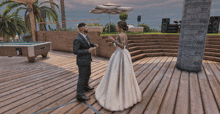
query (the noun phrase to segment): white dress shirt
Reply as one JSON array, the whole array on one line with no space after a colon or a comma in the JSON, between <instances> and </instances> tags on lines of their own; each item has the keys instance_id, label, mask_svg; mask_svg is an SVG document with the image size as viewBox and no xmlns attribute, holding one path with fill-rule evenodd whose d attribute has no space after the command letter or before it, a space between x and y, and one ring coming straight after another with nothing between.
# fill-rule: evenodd
<instances>
[{"instance_id":1,"label":"white dress shirt","mask_svg":"<svg viewBox=\"0 0 220 114\"><path fill-rule=\"evenodd\" d=\"M79 32L85 39L88 43L90 45L89 41L87 40L86 35L85 35L80 32Z\"/></svg>"}]
</instances>

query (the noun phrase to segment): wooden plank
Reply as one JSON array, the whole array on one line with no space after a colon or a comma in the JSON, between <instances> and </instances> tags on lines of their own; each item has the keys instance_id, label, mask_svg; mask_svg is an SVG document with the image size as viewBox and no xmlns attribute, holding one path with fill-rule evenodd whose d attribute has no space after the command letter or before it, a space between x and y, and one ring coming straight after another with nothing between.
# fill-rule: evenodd
<instances>
[{"instance_id":1,"label":"wooden plank","mask_svg":"<svg viewBox=\"0 0 220 114\"><path fill-rule=\"evenodd\" d=\"M140 83L142 80L148 73L143 73L142 74L143 70L147 69L147 67L151 64L153 64L154 66L159 63L157 62L155 64L152 62L156 60L155 59L157 59L157 61L159 61L164 57L160 57L158 60L157 58L159 57L153 57L153 58L148 61L144 61L147 63L143 63L141 67L138 69L133 71L135 71L135 74L137 78L137 82ZM108 113L109 112L105 109L103 107L100 111L104 113ZM124 112L126 112L130 109L128 108L127 110L126 108ZM148 69L149 73L151 70ZM153 68L152 65L150 69Z\"/></svg>"},{"instance_id":2,"label":"wooden plank","mask_svg":"<svg viewBox=\"0 0 220 114\"><path fill-rule=\"evenodd\" d=\"M53 112L51 113L65 113L74 107L76 105L72 104L74 105L69 105L65 107L61 107L56 110ZM100 74L101 75L96 77L98 78L93 80L98 83L101 81L99 79L97 82L97 79L102 77L103 76L105 72L103 72ZM90 79L90 81L91 81L91 80Z\"/></svg>"},{"instance_id":3,"label":"wooden plank","mask_svg":"<svg viewBox=\"0 0 220 114\"><path fill-rule=\"evenodd\" d=\"M97 89L98 84L101 80L101 78L98 78L97 80L90 83L90 86L95 88L94 89L94 90L87 92L83 93L87 96L90 97L94 94L96 87ZM66 98L62 100L64 100L62 104L59 104L59 102L56 104L57 105L55 106L60 105L70 102L77 101L76 97L72 97L75 96L76 96L76 92L74 92L69 95L65 97ZM58 110L55 109L55 110L51 110L40 113L43 114L47 114L52 112L53 114L53 111L57 112L56 113L60 111L64 111L64 110L59 110L61 108L66 108L64 107L69 106L67 105L59 108L57 108ZM77 103L70 104L68 105L72 105L74 107L80 104L83 105L85 104L81 102L75 102ZM44 110L49 108L53 108L51 107L46 107L40 110ZM65 112L67 112L67 110L65 110ZM86 108L88 108L87 105ZM88 102L87 100L86 102Z\"/></svg>"},{"instance_id":4,"label":"wooden plank","mask_svg":"<svg viewBox=\"0 0 220 114\"><path fill-rule=\"evenodd\" d=\"M97 88L97 87L100 81L101 81L101 78L99 78L98 79L92 82L89 84L91 87L96 87L94 89ZM93 90L89 92L86 92L86 94L85 95L91 97L91 99L88 101L87 102L91 102L93 98L92 97L95 91ZM76 96L76 92L75 91L71 93L71 95L68 95L69 99L71 99L73 96ZM76 101L76 98L74 97L74 101ZM86 105L84 107L89 108ZM30 108L29 112L32 111ZM69 102L69 100L68 101L66 100L66 102ZM80 104L80 102L77 103ZM49 107L46 107L48 109ZM77 110L77 111L80 111L80 110ZM24 114L25 112L23 112ZM25 111L28 112L28 111ZM102 73L103 74L103 73ZM83 104L83 103L82 104ZM78 105L77 105L78 106ZM51 108L51 107L50 107ZM34 108L33 108L34 109ZM42 110L42 109L41 109ZM73 113L72 114L73 114Z\"/></svg>"},{"instance_id":5,"label":"wooden plank","mask_svg":"<svg viewBox=\"0 0 220 114\"><path fill-rule=\"evenodd\" d=\"M95 103L91 105L92 107L98 111L103 107L96 101ZM95 112L90 108L89 108L85 110L82 114L95 114Z\"/></svg>"},{"instance_id":6,"label":"wooden plank","mask_svg":"<svg viewBox=\"0 0 220 114\"><path fill-rule=\"evenodd\" d=\"M110 111L106 109L102 108L100 111L101 114L112 114L112 111Z\"/></svg>"},{"instance_id":7,"label":"wooden plank","mask_svg":"<svg viewBox=\"0 0 220 114\"><path fill-rule=\"evenodd\" d=\"M211 69L206 60L205 60L202 65L204 66L204 70L206 74L206 75L208 78L208 80L211 86L212 91L214 94L215 99L218 107L220 110L220 85L217 80L213 73L212 69Z\"/></svg>"},{"instance_id":8,"label":"wooden plank","mask_svg":"<svg viewBox=\"0 0 220 114\"><path fill-rule=\"evenodd\" d=\"M181 70L180 70L176 68L175 68L172 78L167 91L166 94L166 95L163 102L162 103L159 113L160 114L173 114L174 112L175 104L177 96L178 88L179 88L180 78Z\"/></svg>"},{"instance_id":9,"label":"wooden plank","mask_svg":"<svg viewBox=\"0 0 220 114\"><path fill-rule=\"evenodd\" d=\"M13 94L5 96L6 97L4 97L0 99L5 99L7 98L14 97L10 99L0 103L0 107L2 107L2 105L6 105L11 103L12 102L16 101L25 97L29 97L34 94L39 93L41 93L41 90L44 89L45 89L58 85L59 83L63 83L67 80L72 79L72 81L76 81L78 79L77 75L78 77L78 74L69 74L65 75L62 75L62 77L59 75L57 76L61 78L59 79L57 79L59 80L52 83L47 83L51 81L51 80L46 81L48 82L41 83L37 85L35 85L28 89L28 88L25 89ZM92 69L92 73L100 70L101 69L96 69L94 72ZM97 67L101 67L99 65L101 64L98 64ZM67 77L66 79L63 77ZM44 85L43 88L42 87L42 85ZM16 97L14 96L17 95ZM24 98L23 101L25 100ZM34 86L34 90L33 88ZM20 92L20 96L19 94ZM35 87L36 86L38 87Z\"/></svg>"},{"instance_id":10,"label":"wooden plank","mask_svg":"<svg viewBox=\"0 0 220 114\"><path fill-rule=\"evenodd\" d=\"M18 79L24 77L22 78L27 78L25 77L30 75L25 75L25 73L33 73L41 71L41 69L34 70L30 70L24 69L25 70L17 71L19 72L14 71L14 75L12 74L2 75L4 76L0 77L0 82L2 83L13 80ZM38 66L36 63L36 66L33 66L29 64L30 65L26 65L23 67L23 65L14 66L10 66L9 68L11 67L16 68L38 68L43 67L41 68L45 67L43 68L47 67L52 68L57 68L57 66L47 65L49 64L43 64L39 62ZM21 74L20 76L19 73L23 73L23 75ZM57 62L59 62L58 60ZM60 62L62 62L61 60ZM7 68L6 66L5 68ZM45 69L44 71L46 71ZM34 72L31 72L32 71Z\"/></svg>"},{"instance_id":11,"label":"wooden plank","mask_svg":"<svg viewBox=\"0 0 220 114\"><path fill-rule=\"evenodd\" d=\"M34 103L37 104L38 105L35 105L29 108L22 112L23 113L28 113L32 111L37 111L38 109L46 106L50 103L59 99L60 98L62 98L62 94L65 95L69 94L69 92L76 91L77 85L76 87L77 81L74 81L72 85L74 85L74 87L72 88L67 89L63 92L61 92L58 94L54 96L52 96L50 97L45 95L44 97L42 96L43 98L48 97L50 98L43 100L41 101L43 102L37 103L35 103L40 101L35 99L34 98L35 102L33 103L31 103L29 104L34 104ZM101 76L103 71L105 70L103 69L104 70L99 70L91 75L91 79L98 76L100 77ZM91 80L90 81L91 83Z\"/></svg>"},{"instance_id":12,"label":"wooden plank","mask_svg":"<svg viewBox=\"0 0 220 114\"><path fill-rule=\"evenodd\" d=\"M148 58L144 58L146 59L142 62L141 62L137 65L135 67L137 66L139 68L134 69L136 77L138 77L142 71L140 71L144 69L142 68L146 68L146 64L150 62L151 63L156 59L154 58L150 57ZM106 113L109 111L105 112L107 111L101 107L97 101L94 103L97 107L98 105L97 109L100 110L101 108L101 112ZM96 112L92 111L94 110L88 109L83 113L88 113L93 114Z\"/></svg>"},{"instance_id":13,"label":"wooden plank","mask_svg":"<svg viewBox=\"0 0 220 114\"><path fill-rule=\"evenodd\" d=\"M30 75L32 74L27 74L27 77L23 78L16 79L15 81L16 81L20 82L20 84L14 85L6 83L3 84L5 84L12 85L8 87L3 85L1 85L5 88L3 90L1 87L2 93L1 92L0 96L3 96L3 92L6 91L7 91L5 94L4 92L5 96L8 92L9 95L10 91L14 93L16 90L11 90L17 88L23 85L28 84L28 82L29 82L29 86L34 80L35 82L36 78L35 77L43 79L45 77L40 77L44 75L41 74L45 74L48 73L48 69L46 72L40 72L37 74ZM32 81L32 82L29 81L24 79L26 79L26 78ZM62 71L63 70L56 70L58 71ZM67 72L65 73L69 73L71 72ZM24 82L21 81L26 81ZM55 69L54 71L56 71ZM58 73L60 73L58 72L56 72ZM12 81L11 83L13 83ZM63 72L60 72L61 73ZM31 76L28 76L29 75Z\"/></svg>"},{"instance_id":14,"label":"wooden plank","mask_svg":"<svg viewBox=\"0 0 220 114\"><path fill-rule=\"evenodd\" d=\"M220 70L219 66L216 65L216 62L210 61L206 61L210 64L209 65L213 71L213 73L214 73L219 84L220 84L220 71L218 70Z\"/></svg>"},{"instance_id":15,"label":"wooden plank","mask_svg":"<svg viewBox=\"0 0 220 114\"><path fill-rule=\"evenodd\" d=\"M178 114L188 114L189 112L189 96L190 98L189 93L189 72L183 71L182 70L181 76L179 88L177 98L175 109L175 112L173 113Z\"/></svg>"},{"instance_id":16,"label":"wooden plank","mask_svg":"<svg viewBox=\"0 0 220 114\"><path fill-rule=\"evenodd\" d=\"M47 60L44 61L44 63L40 62L35 63L31 64L22 64L19 62L20 63L15 63L14 61L13 65L5 65L1 63L0 64L1 66L5 66L1 68L11 68L9 70L11 71L9 72L1 73L0 76L0 80L5 78L7 76L15 75L19 73L28 72L28 70L26 69L13 69L14 68L32 68L47 67L45 66L54 68L56 67L60 64L61 65L65 63L65 64L68 63L72 63L70 62L75 60L70 60L62 58L56 58L59 59L55 62L56 61L53 61L57 59L49 59L51 61L49 61L46 63L45 63ZM54 62L53 63L53 64L50 63ZM54 56L53 58L55 58ZM13 70L11 70L12 68Z\"/></svg>"},{"instance_id":17,"label":"wooden plank","mask_svg":"<svg viewBox=\"0 0 220 114\"><path fill-rule=\"evenodd\" d=\"M50 113L55 113L53 114L60 113L64 113L74 107L76 105L68 105L70 106L62 107L61 107ZM135 64L133 64L134 66L135 68L137 64L138 66L138 61L135 66ZM104 75L104 74L103 73L103 75Z\"/></svg>"},{"instance_id":18,"label":"wooden plank","mask_svg":"<svg viewBox=\"0 0 220 114\"><path fill-rule=\"evenodd\" d=\"M177 58L176 57L174 58L173 59L170 65L162 78L162 80L159 84L159 86L154 94L152 99L151 100L149 104L144 112L144 114L154 114L158 113L160 106L162 103L163 98L165 94L167 88L169 84L171 77L173 74L173 72L175 68ZM165 69L166 69L166 67L162 67ZM161 69L162 71L162 68Z\"/></svg>"},{"instance_id":19,"label":"wooden plank","mask_svg":"<svg viewBox=\"0 0 220 114\"><path fill-rule=\"evenodd\" d=\"M68 88L74 85L73 89L74 87L76 90L76 86L77 82L75 80L73 83L73 80L67 80L69 81L65 81L65 82L55 86L54 88L53 86L53 91L51 91L51 88L47 89L47 92L46 90L40 91L47 94L43 95L40 95L40 97L36 98L37 97L30 98L31 96L21 100L21 101L13 103L14 104L10 104L10 106L7 106L8 108L4 108L5 109L0 111L4 111L8 109L9 108L11 109L12 108L14 108L13 109L7 112L10 113L14 113L15 110L16 112L24 110L28 108L29 107L33 106L35 104L39 103L39 102L44 100L45 99L50 98L48 97L56 95L56 93L59 93L58 96L60 94L59 91L70 92L67 88ZM15 108L12 107L14 106L20 106ZM93 77L91 76L96 75L94 73L90 76ZM30 101L30 100L34 98L35 98L37 99L35 99L31 101ZM26 102L26 103L24 104L22 104L22 102ZM100 70L97 72L101 72ZM54 89L59 88L56 90ZM66 89L68 90L64 91ZM38 94L33 94L36 95ZM27 102L28 101L29 101L31 102ZM72 92L72 89L71 90Z\"/></svg>"},{"instance_id":20,"label":"wooden plank","mask_svg":"<svg viewBox=\"0 0 220 114\"><path fill-rule=\"evenodd\" d=\"M207 78L203 67L202 66L201 72L198 73L199 84L200 86L201 94L204 108L205 112L205 114L218 114L219 112L219 110L215 101L215 99L210 86Z\"/></svg>"},{"instance_id":21,"label":"wooden plank","mask_svg":"<svg viewBox=\"0 0 220 114\"><path fill-rule=\"evenodd\" d=\"M150 63L150 66L145 69L139 76L138 74L137 81L138 83L142 93L142 95L144 90L148 84L147 85L147 82L145 86L140 86L140 84L144 78L147 79L145 77L149 76L148 75L153 69L157 64L158 66L158 64L161 60L162 59L165 57L160 57L156 58L158 57L153 57L149 62L148 60L147 64ZM112 112L115 114L125 114L129 113L129 111L134 107L131 107L122 111ZM146 65L142 67L144 67L148 66L145 64Z\"/></svg>"},{"instance_id":22,"label":"wooden plank","mask_svg":"<svg viewBox=\"0 0 220 114\"><path fill-rule=\"evenodd\" d=\"M148 60L152 59L152 57L148 58L146 58L144 59L134 67L133 66L134 71L138 70L139 68L143 66L146 62L146 61L150 61Z\"/></svg>"},{"instance_id":23,"label":"wooden plank","mask_svg":"<svg viewBox=\"0 0 220 114\"><path fill-rule=\"evenodd\" d=\"M159 83L161 79L164 74L164 73L171 62L173 57L164 57L159 63L147 76L140 84L140 87L143 92L142 93L142 99L140 103L135 104L135 105L131 110L129 113L129 114L133 114L142 113L144 112L145 108L148 104L155 91L158 86ZM160 68L163 66L165 68ZM146 85L142 87L141 85ZM146 89L143 89L144 88Z\"/></svg>"},{"instance_id":24,"label":"wooden plank","mask_svg":"<svg viewBox=\"0 0 220 114\"><path fill-rule=\"evenodd\" d=\"M64 104L70 101L70 98L72 98L72 96L76 96L77 95L72 95L70 96L68 96L63 98L58 101L55 102L44 108L43 109L43 110L46 109L56 106L59 104L60 105ZM137 61L133 63L134 67L138 66L135 64L139 64L139 62L145 59L142 59L139 61ZM52 112L53 110L49 111L47 111L43 113L40 114L46 114ZM98 105L99 105L99 104L98 103ZM90 109L90 108L89 107L89 109Z\"/></svg>"},{"instance_id":25,"label":"wooden plank","mask_svg":"<svg viewBox=\"0 0 220 114\"><path fill-rule=\"evenodd\" d=\"M23 79L27 79L23 81L25 82L19 82L21 83L16 85L18 86L14 85L9 87L4 87L6 88L2 89L2 94L1 92L0 96L3 96L9 94L13 92L13 93L20 90L34 85L41 82L45 81L49 79L53 79L57 73L58 74L62 75L64 74L73 73L67 70L63 70L59 69L57 70L51 70L51 73L49 69L49 72L48 70L44 72L40 72L33 74L28 74L28 72L25 76L27 75L27 77L19 78L16 80L20 80L22 81ZM71 70L74 72L75 72L78 70L76 69ZM51 75L51 77L48 77L48 75ZM17 75L21 75L23 74L19 74ZM53 74L55 75L52 75Z\"/></svg>"},{"instance_id":26,"label":"wooden plank","mask_svg":"<svg viewBox=\"0 0 220 114\"><path fill-rule=\"evenodd\" d=\"M145 89L148 85L152 79L153 78L154 78L155 73L157 73L159 69L158 70L158 66L160 69L161 67L162 66L164 62L162 62L166 60L163 60L168 58L166 57L160 57L158 58L154 61L152 62L151 60L152 64L145 70L141 73L139 77L137 77L137 80L139 84L139 86L142 92L144 92ZM145 81L145 84L141 82L144 81ZM155 68L157 68L157 72L156 72Z\"/></svg>"},{"instance_id":27,"label":"wooden plank","mask_svg":"<svg viewBox=\"0 0 220 114\"><path fill-rule=\"evenodd\" d=\"M15 92L18 91L16 92L21 92L21 89L26 88L27 90L27 87L32 87L38 85L36 84L41 84L38 82L41 81L39 82L43 82L52 79L50 78L54 78L60 75L64 75L65 74L77 72L77 68L76 70L72 70L71 72L67 72L66 70L62 71L64 70L53 70L57 72L52 73L52 72L50 73L49 71L49 75L51 75L52 76L48 76L48 73L46 74L41 75L43 74L37 74L37 76L33 75L30 75L33 77L29 77L33 80L30 82L22 85L17 87L16 86L14 87L15 89L9 91L9 90L8 88L5 89L8 89L8 90L7 92L3 93L0 94L1 97L6 96L6 95L11 93L13 92L15 96ZM34 81L37 81L33 78L35 77L39 77L41 79L38 79L39 81L34 83ZM100 65L101 66L96 66L98 67L102 66ZM5 91L3 90L2 90L3 92ZM2 101L1 99L0 101Z\"/></svg>"},{"instance_id":28,"label":"wooden plank","mask_svg":"<svg viewBox=\"0 0 220 114\"><path fill-rule=\"evenodd\" d=\"M204 114L202 100L201 101L201 96L200 89L197 77L197 73L190 72L190 114Z\"/></svg>"}]
</instances>

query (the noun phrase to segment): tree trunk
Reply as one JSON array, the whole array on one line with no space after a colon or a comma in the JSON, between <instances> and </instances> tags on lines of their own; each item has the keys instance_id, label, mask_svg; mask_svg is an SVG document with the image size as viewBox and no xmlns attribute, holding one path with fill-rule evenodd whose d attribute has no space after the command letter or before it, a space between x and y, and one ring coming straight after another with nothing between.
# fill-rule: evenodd
<instances>
[{"instance_id":1,"label":"tree trunk","mask_svg":"<svg viewBox=\"0 0 220 114\"><path fill-rule=\"evenodd\" d=\"M60 0L61 10L62 22L63 20L62 24L62 28L66 28L66 24L65 20L66 22L65 15L65 9L64 0Z\"/></svg>"},{"instance_id":2,"label":"tree trunk","mask_svg":"<svg viewBox=\"0 0 220 114\"><path fill-rule=\"evenodd\" d=\"M37 39L36 38L36 20L34 14L33 9L33 5L32 4L28 4L28 8L31 8L32 10L32 11L29 12L30 21L32 34L33 40L35 43Z\"/></svg>"},{"instance_id":3,"label":"tree trunk","mask_svg":"<svg viewBox=\"0 0 220 114\"><path fill-rule=\"evenodd\" d=\"M56 13L55 6L53 4L50 4L51 5L51 9L54 10ZM56 24L57 26L56 26L56 29L59 29L60 28L59 22L56 24L56 22L53 23ZM53 2L53 0L49 0L50 2ZM58 21L59 21L59 20Z\"/></svg>"},{"instance_id":4,"label":"tree trunk","mask_svg":"<svg viewBox=\"0 0 220 114\"><path fill-rule=\"evenodd\" d=\"M182 20L181 25L178 49L178 53L176 67L178 69L190 72L200 72L204 54L205 45L208 27L210 17L210 13L212 0L185 0L183 4L182 16Z\"/></svg>"}]
</instances>

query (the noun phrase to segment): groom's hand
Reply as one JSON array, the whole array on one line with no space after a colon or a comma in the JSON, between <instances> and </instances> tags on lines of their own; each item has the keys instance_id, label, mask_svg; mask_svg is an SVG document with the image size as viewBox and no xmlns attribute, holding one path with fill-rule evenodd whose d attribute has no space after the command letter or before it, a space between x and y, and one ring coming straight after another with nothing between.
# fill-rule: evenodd
<instances>
[{"instance_id":1,"label":"groom's hand","mask_svg":"<svg viewBox=\"0 0 220 114\"><path fill-rule=\"evenodd\" d=\"M97 49L99 46L98 44L94 44L94 45Z\"/></svg>"},{"instance_id":2,"label":"groom's hand","mask_svg":"<svg viewBox=\"0 0 220 114\"><path fill-rule=\"evenodd\" d=\"M92 47L88 49L89 54L90 53L95 49Z\"/></svg>"}]
</instances>

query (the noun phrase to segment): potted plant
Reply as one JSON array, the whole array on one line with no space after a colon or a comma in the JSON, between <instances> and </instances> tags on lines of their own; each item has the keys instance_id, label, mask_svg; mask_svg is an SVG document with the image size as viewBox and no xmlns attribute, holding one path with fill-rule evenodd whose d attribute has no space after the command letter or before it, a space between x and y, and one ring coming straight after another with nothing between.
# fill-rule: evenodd
<instances>
[{"instance_id":1,"label":"potted plant","mask_svg":"<svg viewBox=\"0 0 220 114\"><path fill-rule=\"evenodd\" d=\"M87 31L92 32L98 32L103 33L103 28L104 28L101 24L97 23L93 23L89 22L91 23L87 24L89 30Z\"/></svg>"},{"instance_id":2,"label":"potted plant","mask_svg":"<svg viewBox=\"0 0 220 114\"><path fill-rule=\"evenodd\" d=\"M119 19L123 21L126 21L128 17L128 14L125 12L119 15Z\"/></svg>"}]
</instances>

